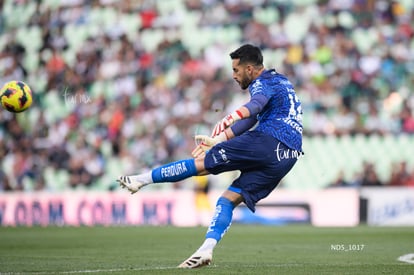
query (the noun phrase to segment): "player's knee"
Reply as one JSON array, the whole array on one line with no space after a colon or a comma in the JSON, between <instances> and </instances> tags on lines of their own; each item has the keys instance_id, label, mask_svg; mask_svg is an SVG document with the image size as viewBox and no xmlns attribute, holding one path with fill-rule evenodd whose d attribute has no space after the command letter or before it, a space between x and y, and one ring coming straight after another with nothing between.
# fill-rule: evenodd
<instances>
[{"instance_id":1,"label":"player's knee","mask_svg":"<svg viewBox=\"0 0 414 275\"><path fill-rule=\"evenodd\" d=\"M195 162L195 166L197 171L197 175L200 176L211 174L205 169L204 158L205 160L204 156L201 156L194 159Z\"/></svg>"},{"instance_id":2,"label":"player's knee","mask_svg":"<svg viewBox=\"0 0 414 275\"><path fill-rule=\"evenodd\" d=\"M225 206L230 208L233 209L234 209L235 206L233 202L227 198L222 196L218 199L217 204L218 205Z\"/></svg>"},{"instance_id":3,"label":"player's knee","mask_svg":"<svg viewBox=\"0 0 414 275\"><path fill-rule=\"evenodd\" d=\"M220 199L221 198L224 198L232 203L234 207L235 207L243 201L243 199L242 195L233 191L227 190L221 195Z\"/></svg>"}]
</instances>

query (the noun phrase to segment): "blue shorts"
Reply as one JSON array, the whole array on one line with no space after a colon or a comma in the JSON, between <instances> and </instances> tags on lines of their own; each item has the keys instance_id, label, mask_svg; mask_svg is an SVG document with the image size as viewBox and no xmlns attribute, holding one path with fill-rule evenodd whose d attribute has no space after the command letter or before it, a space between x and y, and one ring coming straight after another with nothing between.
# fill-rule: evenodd
<instances>
[{"instance_id":1,"label":"blue shorts","mask_svg":"<svg viewBox=\"0 0 414 275\"><path fill-rule=\"evenodd\" d=\"M241 170L241 175L230 185L229 190L241 194L247 207L253 212L255 211L255 206L258 201L268 196L276 187L284 176L289 172L296 162L301 153L288 147L273 137L258 131L249 131L228 141L220 143L210 149L205 156L205 168L212 174L218 174L223 172Z\"/></svg>"}]
</instances>

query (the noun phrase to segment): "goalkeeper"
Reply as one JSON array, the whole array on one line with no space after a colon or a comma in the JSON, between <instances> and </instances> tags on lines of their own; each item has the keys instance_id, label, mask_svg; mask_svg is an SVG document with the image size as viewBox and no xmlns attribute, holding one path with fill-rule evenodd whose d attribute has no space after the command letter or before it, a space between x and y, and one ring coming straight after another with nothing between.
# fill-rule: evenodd
<instances>
[{"instance_id":1,"label":"goalkeeper","mask_svg":"<svg viewBox=\"0 0 414 275\"><path fill-rule=\"evenodd\" d=\"M209 264L212 260L213 250L230 226L232 219L233 209L242 202L254 213L257 202L269 195L276 187L281 180L293 167L302 151L302 114L301 105L296 95L292 85L286 77L272 69L268 70L264 69L262 51L257 47L247 44L242 46L230 54L232 61L233 77L243 90L248 89L251 97L249 102L224 118L216 124L211 136L199 135L195 137L198 146L192 151L193 158L170 163L154 169L146 173L129 176L121 176L117 180L122 187L126 188L133 194L145 185L164 182L176 182L192 176L223 173L227 171L240 170L241 174L220 197L217 202L214 216L207 231L204 242L194 254L178 266L182 268L195 268Z\"/></svg>"}]
</instances>

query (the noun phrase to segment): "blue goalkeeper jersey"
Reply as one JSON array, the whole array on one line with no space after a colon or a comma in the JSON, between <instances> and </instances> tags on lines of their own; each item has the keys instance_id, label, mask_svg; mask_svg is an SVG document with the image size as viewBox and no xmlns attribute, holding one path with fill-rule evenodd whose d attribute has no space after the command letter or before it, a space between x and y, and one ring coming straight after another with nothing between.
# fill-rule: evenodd
<instances>
[{"instance_id":1,"label":"blue goalkeeper jersey","mask_svg":"<svg viewBox=\"0 0 414 275\"><path fill-rule=\"evenodd\" d=\"M262 94L269 100L262 110L257 116L258 122L259 122L255 130L271 135L289 147L295 150L302 151L302 133L303 129L302 122L302 111L301 104L290 81L283 75L278 73L273 69L265 71L249 85L249 92L251 96L258 94Z\"/></svg>"}]
</instances>

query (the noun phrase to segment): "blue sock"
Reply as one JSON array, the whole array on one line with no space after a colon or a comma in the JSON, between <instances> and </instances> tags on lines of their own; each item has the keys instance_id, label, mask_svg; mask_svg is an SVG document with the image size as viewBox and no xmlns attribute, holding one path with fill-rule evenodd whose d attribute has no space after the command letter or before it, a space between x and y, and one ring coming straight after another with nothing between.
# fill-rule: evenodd
<instances>
[{"instance_id":1,"label":"blue sock","mask_svg":"<svg viewBox=\"0 0 414 275\"><path fill-rule=\"evenodd\" d=\"M232 202L226 198L220 197L217 202L214 216L208 229L206 234L206 238L214 238L218 243L227 231L231 224L234 206Z\"/></svg>"},{"instance_id":2,"label":"blue sock","mask_svg":"<svg viewBox=\"0 0 414 275\"><path fill-rule=\"evenodd\" d=\"M185 160L182 160L167 164L159 167L152 170L152 179L154 183L169 182L176 182L187 178L193 176L197 175L197 172L194 159L189 159Z\"/></svg>"}]
</instances>

